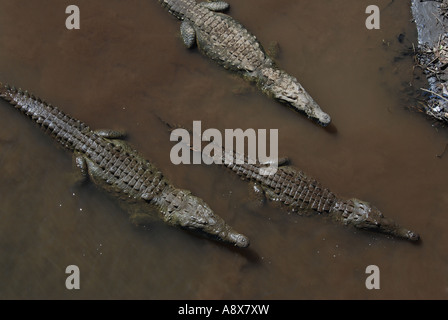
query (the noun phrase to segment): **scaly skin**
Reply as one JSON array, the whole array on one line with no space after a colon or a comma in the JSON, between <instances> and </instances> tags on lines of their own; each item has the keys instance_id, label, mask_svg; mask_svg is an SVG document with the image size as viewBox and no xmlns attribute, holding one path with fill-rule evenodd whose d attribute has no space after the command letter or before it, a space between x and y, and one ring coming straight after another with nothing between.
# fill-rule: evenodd
<instances>
[{"instance_id":1,"label":"scaly skin","mask_svg":"<svg viewBox=\"0 0 448 320\"><path fill-rule=\"evenodd\" d=\"M267 95L285 104L315 120L324 127L331 123L331 117L322 111L320 107L296 79L277 67L273 61L266 53L262 46L255 36L250 33L243 26L228 15L216 12L226 10L229 6L226 2L218 1L198 3L193 0L158 0L161 4L169 10L174 16L183 21L181 25L181 33L186 47L193 47L195 40L201 52L225 68L240 74L244 78L254 83Z\"/></svg>"},{"instance_id":2,"label":"scaly skin","mask_svg":"<svg viewBox=\"0 0 448 320\"><path fill-rule=\"evenodd\" d=\"M153 164L143 158L125 142L121 138L119 133L109 130L92 131L87 125L65 114L53 106L27 93L0 83L0 97L7 101L30 118L48 133L65 148L75 154L76 165L99 186L118 197L120 200L132 202L133 208L138 208L131 218L141 221L160 219L170 225L198 232L211 238L240 247L245 247L249 246L249 240L243 235L232 229L224 220L214 213L203 200L193 195L188 191L175 188Z\"/></svg>"},{"instance_id":3,"label":"scaly skin","mask_svg":"<svg viewBox=\"0 0 448 320\"><path fill-rule=\"evenodd\" d=\"M375 207L369 203L354 198L349 200L341 199L314 179L292 166L286 165L287 159L283 159L274 163L268 163L262 164L255 161L249 161L247 157L226 150L214 142L214 151L213 162L227 167L243 179L252 183L255 191L263 199L268 199L297 214L313 213L329 217L336 222L345 225L349 225L359 229L373 231L412 241L418 241L421 237L416 233L399 225L391 219L387 218ZM172 129L176 128L166 123ZM188 130L179 127L178 130ZM208 137L202 141L209 141Z\"/></svg>"},{"instance_id":4,"label":"scaly skin","mask_svg":"<svg viewBox=\"0 0 448 320\"><path fill-rule=\"evenodd\" d=\"M330 217L336 222L346 225L350 225L359 229L374 231L384 234L413 241L418 241L420 237L417 233L402 227L390 219L385 217L378 209L369 203L354 198L349 200L341 199L314 179L308 176L304 173L291 166L280 165L275 173L271 175L264 175L260 174L260 170L267 168L260 164L253 165L247 164L227 164L223 164L244 179L254 183L254 187L270 200L281 204L293 212L313 212L317 214Z\"/></svg>"}]
</instances>

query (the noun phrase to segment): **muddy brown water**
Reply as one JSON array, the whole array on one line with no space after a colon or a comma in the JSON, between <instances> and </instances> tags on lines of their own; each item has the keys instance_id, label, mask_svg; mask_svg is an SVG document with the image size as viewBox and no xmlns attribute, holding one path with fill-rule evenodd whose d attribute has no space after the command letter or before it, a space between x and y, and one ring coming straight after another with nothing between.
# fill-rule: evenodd
<instances>
[{"instance_id":1,"label":"muddy brown water","mask_svg":"<svg viewBox=\"0 0 448 320\"><path fill-rule=\"evenodd\" d=\"M320 0L316 1L270 0L229 1L232 6L230 13L256 35L265 46L276 40L280 45L279 66L295 75L333 119L333 130L324 130L303 117L267 98L198 53L184 49L179 37L179 22L162 9L156 1L77 1L81 14L81 30L65 29L65 9L72 2L55 0L27 1L0 0L0 80L32 91L94 128L126 129L131 144L160 167L176 186L189 189L207 201L226 221L251 239L250 249L238 250L159 224L143 228L133 226L114 201L91 185L77 187L72 184L72 157L5 102L0 107L0 299L391 299L446 299L448 295L448 185L447 180L448 154L438 159L448 141L447 130L408 108L416 103L414 93L425 83L418 80L412 57L406 54L417 38L408 1L375 1L381 9L381 29L369 31L365 26L367 1ZM341 197L355 197L372 202L388 216L421 234L423 241L416 245L375 234L356 231L315 217L306 218L286 213L269 205L256 209L248 203L248 185L224 169L214 166L173 166L168 155L173 144L156 115L187 126L200 119L204 128L279 129L279 154L288 156L294 165L315 177ZM77 264L81 273L81 289L67 290L65 268ZM365 270L370 264L380 267L380 290L367 290ZM406 35L402 44L397 40L400 34Z\"/></svg>"}]
</instances>

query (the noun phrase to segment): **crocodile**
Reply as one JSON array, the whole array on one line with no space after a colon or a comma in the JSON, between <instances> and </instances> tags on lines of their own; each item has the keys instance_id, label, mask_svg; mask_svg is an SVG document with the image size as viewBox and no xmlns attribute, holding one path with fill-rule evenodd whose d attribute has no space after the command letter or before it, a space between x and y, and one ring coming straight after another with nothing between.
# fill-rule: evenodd
<instances>
[{"instance_id":1,"label":"crocodile","mask_svg":"<svg viewBox=\"0 0 448 320\"><path fill-rule=\"evenodd\" d=\"M203 54L213 60L226 69L241 75L246 80L256 84L258 88L268 96L309 117L324 127L330 125L331 117L323 111L318 104L304 88L295 77L280 69L269 55L255 36L248 31L245 27L228 15L221 13L229 8L229 4L222 1L211 1L198 3L194 0L159 0L163 7L167 8L169 12L182 21L180 31L183 41L187 48L192 48L195 44Z\"/></svg>"},{"instance_id":2,"label":"crocodile","mask_svg":"<svg viewBox=\"0 0 448 320\"><path fill-rule=\"evenodd\" d=\"M237 232L212 210L207 203L187 190L176 188L155 165L146 160L124 140L125 134L114 130L92 130L84 123L68 115L49 103L25 91L0 83L0 97L7 101L17 109L30 118L49 134L67 150L71 151L74 155L75 163L80 170L84 178L89 178L99 187L107 191L116 197L120 203L128 202L134 210L130 213L133 222L162 221L169 225L196 232L209 238L243 248L249 246L249 238Z\"/></svg>"},{"instance_id":3,"label":"crocodile","mask_svg":"<svg viewBox=\"0 0 448 320\"><path fill-rule=\"evenodd\" d=\"M213 157L210 162L227 167L235 173L243 180L250 182L257 197L262 203L268 200L286 210L301 215L317 215L326 217L339 224L355 227L356 229L372 231L399 238L416 242L420 240L419 234L401 226L390 218L385 217L381 211L368 202L354 198L344 199L339 197L311 176L291 165L288 158L282 158L272 161L262 163L253 159L249 159L246 155L237 153L231 150L226 150L218 142L212 142L213 155L203 153L202 157ZM160 119L170 128L172 141L181 138L186 147L195 152L201 152L191 145L189 141L184 141L184 137L193 132L181 126L175 126ZM206 137L205 132L199 141L213 141L210 137ZM177 131L178 130L185 130L185 132Z\"/></svg>"}]
</instances>

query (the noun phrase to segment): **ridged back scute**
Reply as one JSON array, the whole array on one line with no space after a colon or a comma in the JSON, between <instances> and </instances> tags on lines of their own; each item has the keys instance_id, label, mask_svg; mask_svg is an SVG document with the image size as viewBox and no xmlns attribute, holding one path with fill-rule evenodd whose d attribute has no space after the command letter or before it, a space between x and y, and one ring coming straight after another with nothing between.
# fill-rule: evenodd
<instances>
[{"instance_id":1,"label":"ridged back scute","mask_svg":"<svg viewBox=\"0 0 448 320\"><path fill-rule=\"evenodd\" d=\"M277 201L288 207L295 212L302 212L309 209L313 210L319 213L327 213L331 211L334 204L337 199L335 195L329 190L325 188L316 180L307 176L302 172L290 166L284 167L279 167L275 174L269 175L264 175L260 173L264 166L259 164L238 164L234 163L225 165L245 180L254 182L269 190L266 194L272 201Z\"/></svg>"}]
</instances>

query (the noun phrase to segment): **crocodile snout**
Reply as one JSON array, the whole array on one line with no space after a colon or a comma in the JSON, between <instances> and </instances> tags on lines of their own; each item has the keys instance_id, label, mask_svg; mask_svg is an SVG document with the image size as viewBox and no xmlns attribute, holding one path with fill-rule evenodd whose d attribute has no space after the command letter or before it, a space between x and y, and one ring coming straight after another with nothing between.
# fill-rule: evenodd
<instances>
[{"instance_id":1,"label":"crocodile snout","mask_svg":"<svg viewBox=\"0 0 448 320\"><path fill-rule=\"evenodd\" d=\"M403 228L401 228L398 232L398 234L396 234L402 238L412 241L419 241L420 239L420 235L410 230Z\"/></svg>"},{"instance_id":2,"label":"crocodile snout","mask_svg":"<svg viewBox=\"0 0 448 320\"><path fill-rule=\"evenodd\" d=\"M228 241L236 246L241 248L245 248L249 246L250 242L248 238L245 236L241 234L234 231L231 231L228 236L227 238Z\"/></svg>"},{"instance_id":3,"label":"crocodile snout","mask_svg":"<svg viewBox=\"0 0 448 320\"><path fill-rule=\"evenodd\" d=\"M347 224L350 224L358 228L377 232L412 241L417 241L421 238L418 234L408 229L401 226L393 220L384 216L378 209L367 202L362 201L358 199L351 199L349 203L352 207L352 212L342 220Z\"/></svg>"},{"instance_id":4,"label":"crocodile snout","mask_svg":"<svg viewBox=\"0 0 448 320\"><path fill-rule=\"evenodd\" d=\"M328 126L331 122L331 116L323 112L321 113L323 114L318 115L317 119L319 124L324 127Z\"/></svg>"},{"instance_id":5,"label":"crocodile snout","mask_svg":"<svg viewBox=\"0 0 448 320\"><path fill-rule=\"evenodd\" d=\"M402 227L396 223L396 222L391 219L383 217L382 217L378 219L378 231L382 232L386 234L390 234L396 237L412 241L418 241L420 238L419 234L416 233L406 228Z\"/></svg>"}]
</instances>

